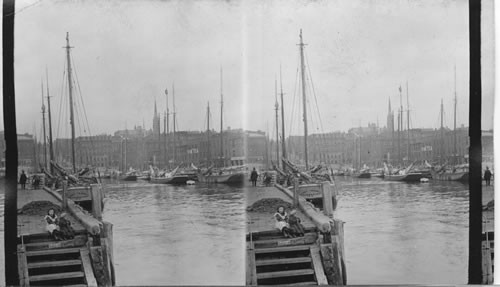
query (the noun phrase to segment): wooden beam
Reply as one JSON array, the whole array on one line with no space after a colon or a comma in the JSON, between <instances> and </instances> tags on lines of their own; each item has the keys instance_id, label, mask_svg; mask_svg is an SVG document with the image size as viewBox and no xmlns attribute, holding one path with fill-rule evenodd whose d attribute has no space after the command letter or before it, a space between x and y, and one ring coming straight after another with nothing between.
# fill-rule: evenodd
<instances>
[{"instance_id":1,"label":"wooden beam","mask_svg":"<svg viewBox=\"0 0 500 287\"><path fill-rule=\"evenodd\" d=\"M18 269L19 285L25 287L30 287L28 268L27 260L26 256L25 249L23 246L19 245L17 248L17 257L18 265L17 267Z\"/></svg>"},{"instance_id":2,"label":"wooden beam","mask_svg":"<svg viewBox=\"0 0 500 287\"><path fill-rule=\"evenodd\" d=\"M100 185L98 184L92 184L90 189L91 193L92 207L92 213L96 219L101 220L102 220L102 190Z\"/></svg>"},{"instance_id":3,"label":"wooden beam","mask_svg":"<svg viewBox=\"0 0 500 287\"><path fill-rule=\"evenodd\" d=\"M304 263L308 263L312 261L311 257L295 257L291 258L284 258L272 259L256 260L256 266L260 266L279 265L289 264Z\"/></svg>"},{"instance_id":4,"label":"wooden beam","mask_svg":"<svg viewBox=\"0 0 500 287\"><path fill-rule=\"evenodd\" d=\"M286 277L302 276L307 275L312 275L314 274L314 270L310 269L299 269L295 270L279 271L261 273L257 274L257 278L260 279L268 279Z\"/></svg>"},{"instance_id":5,"label":"wooden beam","mask_svg":"<svg viewBox=\"0 0 500 287\"><path fill-rule=\"evenodd\" d=\"M295 208L299 208L299 182L298 178L294 178L293 193L293 205Z\"/></svg>"},{"instance_id":6,"label":"wooden beam","mask_svg":"<svg viewBox=\"0 0 500 287\"><path fill-rule=\"evenodd\" d=\"M318 229L320 232L327 233L331 231L330 222L330 218L329 218L322 214L317 212L314 208L311 203L307 202L303 197L299 197L299 206L306 216L308 216ZM276 187L288 196L293 199L293 193L289 190L278 184L275 184L275 188Z\"/></svg>"},{"instance_id":7,"label":"wooden beam","mask_svg":"<svg viewBox=\"0 0 500 287\"><path fill-rule=\"evenodd\" d=\"M246 256L247 256L246 260L247 264L246 271L246 285L250 285L255 286L257 285L256 264L255 257L255 252L254 248L250 242L247 242L247 251Z\"/></svg>"},{"instance_id":8,"label":"wooden beam","mask_svg":"<svg viewBox=\"0 0 500 287\"><path fill-rule=\"evenodd\" d=\"M90 258L90 254L88 250L81 250L80 253L81 258L81 262L85 275L85 279L88 286L98 286L92 267L91 261Z\"/></svg>"},{"instance_id":9,"label":"wooden beam","mask_svg":"<svg viewBox=\"0 0 500 287\"><path fill-rule=\"evenodd\" d=\"M320 251L318 246L313 246L310 248L310 252L312 261L312 265L314 269L315 273L315 277L317 282L317 285L328 285L328 281L325 274L323 267L323 264L321 258Z\"/></svg>"},{"instance_id":10,"label":"wooden beam","mask_svg":"<svg viewBox=\"0 0 500 287\"><path fill-rule=\"evenodd\" d=\"M333 217L333 205L332 198L331 187L329 182L322 182L320 186L322 194L323 206L323 211L326 216L330 218Z\"/></svg>"}]
</instances>

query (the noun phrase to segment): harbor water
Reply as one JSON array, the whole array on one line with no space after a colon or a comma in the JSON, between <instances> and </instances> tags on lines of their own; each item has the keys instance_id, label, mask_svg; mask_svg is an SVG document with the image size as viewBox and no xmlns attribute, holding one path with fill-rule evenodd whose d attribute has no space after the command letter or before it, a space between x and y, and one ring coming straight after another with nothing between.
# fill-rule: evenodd
<instances>
[{"instance_id":1,"label":"harbor water","mask_svg":"<svg viewBox=\"0 0 500 287\"><path fill-rule=\"evenodd\" d=\"M244 194L242 189L224 186L182 186L154 185L139 181L131 184L115 182L107 183L104 219L114 224L114 251L117 285L176 285L181 284L198 285L245 284L245 227ZM468 185L450 182L435 182L411 184L373 179L354 179L347 177L336 180L341 197L335 216L345 221L345 247L349 284L397 284L405 283L438 284L442 283L467 284L468 238ZM0 214L3 222L3 208L4 188L2 183L0 194ZM1 225L0 238L1 242L0 255L3 263L3 225ZM4 282L4 266L0 264L0 282Z\"/></svg>"}]
</instances>

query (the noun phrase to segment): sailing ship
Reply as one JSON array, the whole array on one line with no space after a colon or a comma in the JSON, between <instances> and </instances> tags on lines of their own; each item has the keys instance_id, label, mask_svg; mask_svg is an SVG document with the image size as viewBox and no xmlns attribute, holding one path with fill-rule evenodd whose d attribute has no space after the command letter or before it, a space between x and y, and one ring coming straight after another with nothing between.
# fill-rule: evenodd
<instances>
[{"instance_id":1,"label":"sailing ship","mask_svg":"<svg viewBox=\"0 0 500 287\"><path fill-rule=\"evenodd\" d=\"M223 113L222 72L222 68L220 73L221 79L221 84L220 88L221 92L221 104L220 108L221 112L220 123L220 150L219 167L210 166L205 170L200 169L193 165L191 166L197 170L197 178L199 182L204 183L218 183L234 185L240 185L244 184L248 176L247 169L246 165L226 167L225 165L224 152L224 144L223 121ZM208 147L210 150L210 139L209 120L207 122ZM209 118L209 106L207 116Z\"/></svg>"},{"instance_id":2,"label":"sailing ship","mask_svg":"<svg viewBox=\"0 0 500 287\"><path fill-rule=\"evenodd\" d=\"M384 163L384 180L391 181L417 182L419 182L423 178L423 174L420 172L412 171L412 169L414 165L414 163L410 164L411 165L404 169L396 169L396 170L389 168L385 162Z\"/></svg>"},{"instance_id":3,"label":"sailing ship","mask_svg":"<svg viewBox=\"0 0 500 287\"><path fill-rule=\"evenodd\" d=\"M469 178L469 168L468 164L459 164L457 161L457 144L456 125L457 105L456 82L456 67L455 69L455 86L454 109L454 142L453 165L450 166L446 161L440 168L436 169L434 166L430 166L431 170L432 179L444 181L453 181L468 182ZM443 102L441 99L441 160L445 159L444 158L444 137L443 133L444 129L443 124L443 117L444 111Z\"/></svg>"},{"instance_id":4,"label":"sailing ship","mask_svg":"<svg viewBox=\"0 0 500 287\"><path fill-rule=\"evenodd\" d=\"M273 167L278 173L278 182L285 185L292 185L294 178L298 178L299 183L298 188L298 194L305 199L318 205L322 205L322 197L321 184L326 181L333 187L332 197L335 210L337 203L337 192L333 178L333 171L325 168L319 164L310 168L308 158L308 139L307 102L305 85L306 81L304 55L304 46L301 29L299 36L300 41L299 45L300 49L300 66L302 91L304 135L304 157L305 165L304 169L298 167L287 158L285 139L283 96L282 84L280 83L281 89L282 132L281 138L282 140L282 169L278 166ZM278 104L276 99L276 111L278 108ZM281 83L281 70L280 72L280 81ZM279 163L279 153L277 162Z\"/></svg>"}]
</instances>

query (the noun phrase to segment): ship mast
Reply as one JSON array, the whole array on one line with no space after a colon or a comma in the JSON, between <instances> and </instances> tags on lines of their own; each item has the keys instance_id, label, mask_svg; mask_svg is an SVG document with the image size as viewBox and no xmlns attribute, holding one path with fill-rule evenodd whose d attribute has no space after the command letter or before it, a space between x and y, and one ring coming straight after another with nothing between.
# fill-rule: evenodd
<instances>
[{"instance_id":1,"label":"ship mast","mask_svg":"<svg viewBox=\"0 0 500 287\"><path fill-rule=\"evenodd\" d=\"M220 157L222 162L222 166L225 166L224 156L223 149L224 151L223 142L223 73L222 68L221 66L220 73L220 82L221 102L221 109L220 128Z\"/></svg>"},{"instance_id":2,"label":"ship mast","mask_svg":"<svg viewBox=\"0 0 500 287\"><path fill-rule=\"evenodd\" d=\"M165 154L164 158L165 160L165 164L169 169L169 163L168 148L167 137L169 133L169 116L168 97L168 91L169 90L165 89L166 101L166 108L165 121L164 125L165 125L164 129L165 133L164 139L165 147Z\"/></svg>"},{"instance_id":3,"label":"ship mast","mask_svg":"<svg viewBox=\"0 0 500 287\"><path fill-rule=\"evenodd\" d=\"M300 42L299 44L300 48L301 70L302 91L303 101L303 111L304 133L304 155L306 171L308 168L308 156L307 139L308 135L307 122L307 114L306 105L307 107L306 99L305 78L305 73L304 52L304 45L302 35L302 30L301 28L299 38L300 36Z\"/></svg>"},{"instance_id":4,"label":"ship mast","mask_svg":"<svg viewBox=\"0 0 500 287\"><path fill-rule=\"evenodd\" d=\"M457 162L457 143L456 126L456 122L457 106L457 102L456 83L456 65L454 68L454 76L455 82L454 80L455 85L454 94L455 98L454 96L454 163L456 166Z\"/></svg>"},{"instance_id":5,"label":"ship mast","mask_svg":"<svg viewBox=\"0 0 500 287\"><path fill-rule=\"evenodd\" d=\"M443 99L441 99L441 154L440 156L441 160L441 164L443 164L444 152L444 135L443 120L444 108L443 103Z\"/></svg>"},{"instance_id":6,"label":"ship mast","mask_svg":"<svg viewBox=\"0 0 500 287\"><path fill-rule=\"evenodd\" d=\"M277 98L277 81L275 78L275 107L276 125L276 159L277 163L276 165L279 169L280 163L279 156L279 106Z\"/></svg>"},{"instance_id":7,"label":"ship mast","mask_svg":"<svg viewBox=\"0 0 500 287\"><path fill-rule=\"evenodd\" d=\"M281 106L282 134L282 158L285 159L287 158L286 150L285 133L285 126L284 109L283 90L282 85L281 66L280 64L280 86Z\"/></svg>"},{"instance_id":8,"label":"ship mast","mask_svg":"<svg viewBox=\"0 0 500 287\"><path fill-rule=\"evenodd\" d=\"M49 149L50 161L56 160L54 159L53 142L52 131L51 112L50 98L49 91L48 71L46 68L46 80L47 92L48 112L48 116L49 136ZM49 164L50 169L51 173L53 172L53 168L51 164Z\"/></svg>"},{"instance_id":9,"label":"ship mast","mask_svg":"<svg viewBox=\"0 0 500 287\"><path fill-rule=\"evenodd\" d=\"M68 79L69 96L70 114L71 136L71 144L72 158L72 162L73 172L77 173L76 172L75 151L75 125L74 121L73 100L73 96L72 92L73 88L72 83L72 73L70 55L70 49L74 47L69 46L69 34L67 31L66 40L67 44L65 48L66 48L67 59Z\"/></svg>"},{"instance_id":10,"label":"ship mast","mask_svg":"<svg viewBox=\"0 0 500 287\"><path fill-rule=\"evenodd\" d=\"M408 81L406 82L407 94L407 142L407 160L410 161L410 113L409 102Z\"/></svg>"},{"instance_id":11,"label":"ship mast","mask_svg":"<svg viewBox=\"0 0 500 287\"><path fill-rule=\"evenodd\" d=\"M402 91L401 84L399 88L400 96L400 107L398 113L398 160L400 165L402 163L401 148L401 133L403 128L402 123L402 112L403 114L402 107Z\"/></svg>"},{"instance_id":12,"label":"ship mast","mask_svg":"<svg viewBox=\"0 0 500 287\"><path fill-rule=\"evenodd\" d=\"M207 166L211 161L211 154L210 137L210 109L209 102L207 102Z\"/></svg>"},{"instance_id":13,"label":"ship mast","mask_svg":"<svg viewBox=\"0 0 500 287\"><path fill-rule=\"evenodd\" d=\"M172 97L173 115L173 161L175 165L176 159L176 116L175 97L175 93L174 84L172 84Z\"/></svg>"},{"instance_id":14,"label":"ship mast","mask_svg":"<svg viewBox=\"0 0 500 287\"><path fill-rule=\"evenodd\" d=\"M43 130L43 139L44 137L43 144L43 149L44 167L46 171L47 169L47 163L48 165L47 158L47 146L46 133L45 114L45 108L43 92L43 80L41 84L42 100L42 108L41 106L42 112Z\"/></svg>"}]
</instances>

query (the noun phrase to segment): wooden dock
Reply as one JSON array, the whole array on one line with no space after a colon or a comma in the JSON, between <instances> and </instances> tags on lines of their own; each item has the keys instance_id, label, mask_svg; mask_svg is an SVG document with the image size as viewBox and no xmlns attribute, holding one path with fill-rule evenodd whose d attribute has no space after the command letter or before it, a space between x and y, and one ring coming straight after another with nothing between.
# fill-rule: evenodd
<instances>
[{"instance_id":1,"label":"wooden dock","mask_svg":"<svg viewBox=\"0 0 500 287\"><path fill-rule=\"evenodd\" d=\"M330 284L337 285L345 285L347 280L346 276L345 261L343 245L343 222L330 218L292 191L278 185L272 188L247 189L246 200L248 207L262 199L279 199L291 205L296 204L297 216L301 219L306 231L304 237L286 238L274 227L275 221L273 216L275 212L263 212L247 211L247 252L246 285L326 285Z\"/></svg>"},{"instance_id":2,"label":"wooden dock","mask_svg":"<svg viewBox=\"0 0 500 287\"><path fill-rule=\"evenodd\" d=\"M44 217L47 211L39 210L30 213L37 215L18 213L18 244L17 248L19 283L20 286L45 285L86 286L113 286L115 281L114 275L112 245L112 224L98 220L90 213L77 206L73 201L51 189L46 188L37 190L18 190L18 199L17 203L18 211L27 205L39 202L48 202L64 211L67 215L66 219L70 220L76 236L70 240L55 241L46 230L46 224ZM101 192L101 186L91 186L97 193ZM102 197L98 196L99 201Z\"/></svg>"}]
</instances>

